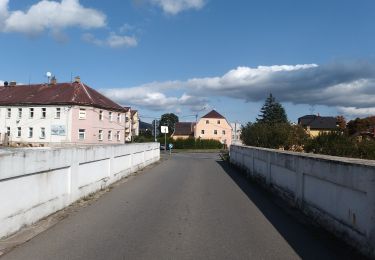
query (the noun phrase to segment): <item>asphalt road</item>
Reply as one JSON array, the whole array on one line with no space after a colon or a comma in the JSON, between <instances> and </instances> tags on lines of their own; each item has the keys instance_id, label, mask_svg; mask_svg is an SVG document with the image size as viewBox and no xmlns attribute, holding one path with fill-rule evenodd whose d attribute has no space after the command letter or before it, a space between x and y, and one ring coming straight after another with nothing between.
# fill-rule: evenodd
<instances>
[{"instance_id":1,"label":"asphalt road","mask_svg":"<svg viewBox=\"0 0 375 260\"><path fill-rule=\"evenodd\" d=\"M324 232L318 231L297 221L274 203L272 196L248 181L237 172L221 162L216 154L175 154L167 157L161 163L148 169L128 182L121 184L89 206L74 213L50 229L46 231L2 257L1 260L22 259L181 259L339 259L359 258L343 244L334 240Z\"/></svg>"}]
</instances>

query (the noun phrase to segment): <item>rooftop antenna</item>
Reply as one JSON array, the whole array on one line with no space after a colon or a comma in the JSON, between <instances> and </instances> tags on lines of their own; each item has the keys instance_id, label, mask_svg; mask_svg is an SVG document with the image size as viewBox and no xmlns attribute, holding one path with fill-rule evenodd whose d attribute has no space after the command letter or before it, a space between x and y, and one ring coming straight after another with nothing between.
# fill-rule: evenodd
<instances>
[{"instance_id":1,"label":"rooftop antenna","mask_svg":"<svg viewBox=\"0 0 375 260\"><path fill-rule=\"evenodd\" d=\"M313 115L315 111L315 106L313 105L311 105L309 111L310 109L310 114Z\"/></svg>"},{"instance_id":2,"label":"rooftop antenna","mask_svg":"<svg viewBox=\"0 0 375 260\"><path fill-rule=\"evenodd\" d=\"M48 84L50 84L50 80L52 76L52 73L51 72L47 72L46 75L46 76L48 80Z\"/></svg>"}]
</instances>

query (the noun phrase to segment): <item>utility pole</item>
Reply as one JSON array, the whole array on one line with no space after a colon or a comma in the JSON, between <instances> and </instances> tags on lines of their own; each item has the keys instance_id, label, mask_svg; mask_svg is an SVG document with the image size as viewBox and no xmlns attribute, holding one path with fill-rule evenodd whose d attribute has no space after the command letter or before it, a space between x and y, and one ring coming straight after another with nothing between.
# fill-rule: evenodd
<instances>
[{"instance_id":1,"label":"utility pole","mask_svg":"<svg viewBox=\"0 0 375 260\"><path fill-rule=\"evenodd\" d=\"M154 124L154 134L155 142L157 142L156 135L156 124L157 120L155 117Z\"/></svg>"},{"instance_id":2,"label":"utility pole","mask_svg":"<svg viewBox=\"0 0 375 260\"><path fill-rule=\"evenodd\" d=\"M167 151L166 140L166 135L167 133L165 131L165 153Z\"/></svg>"}]
</instances>

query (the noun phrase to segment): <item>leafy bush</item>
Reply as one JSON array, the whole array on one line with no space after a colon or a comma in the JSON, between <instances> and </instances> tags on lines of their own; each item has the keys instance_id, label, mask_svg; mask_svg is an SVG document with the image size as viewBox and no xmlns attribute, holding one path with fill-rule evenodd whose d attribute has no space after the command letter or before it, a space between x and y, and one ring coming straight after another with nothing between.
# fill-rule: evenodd
<instances>
[{"instance_id":1,"label":"leafy bush","mask_svg":"<svg viewBox=\"0 0 375 260\"><path fill-rule=\"evenodd\" d=\"M174 139L168 140L175 146L172 148L177 149L221 149L224 145L219 141L211 139L193 139L195 138L182 139L178 138L180 139L172 140Z\"/></svg>"},{"instance_id":2,"label":"leafy bush","mask_svg":"<svg viewBox=\"0 0 375 260\"><path fill-rule=\"evenodd\" d=\"M296 150L303 150L301 148L306 141L308 137L303 128L299 126L291 125L288 123L277 123L273 124L261 123L253 123L255 124L248 123L242 130L241 138L245 145L277 149Z\"/></svg>"},{"instance_id":3,"label":"leafy bush","mask_svg":"<svg viewBox=\"0 0 375 260\"><path fill-rule=\"evenodd\" d=\"M305 144L304 148L306 152L311 152L321 154L331 155L335 156L352 157L356 157L356 142L344 135L340 132L332 132L330 133L323 133L319 135L315 138L311 139Z\"/></svg>"},{"instance_id":4,"label":"leafy bush","mask_svg":"<svg viewBox=\"0 0 375 260\"><path fill-rule=\"evenodd\" d=\"M346 135L339 132L333 132L331 133L325 133L321 134L315 138L308 141L304 147L306 152L311 152L321 154L336 156L358 158L375 160L375 141L371 140L364 140L360 142L357 142L356 139L351 138Z\"/></svg>"}]
</instances>

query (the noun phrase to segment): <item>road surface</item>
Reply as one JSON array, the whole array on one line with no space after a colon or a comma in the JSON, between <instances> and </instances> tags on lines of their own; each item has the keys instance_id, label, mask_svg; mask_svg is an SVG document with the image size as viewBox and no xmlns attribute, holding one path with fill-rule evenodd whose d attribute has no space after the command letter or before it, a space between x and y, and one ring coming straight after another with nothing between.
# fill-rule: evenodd
<instances>
[{"instance_id":1,"label":"road surface","mask_svg":"<svg viewBox=\"0 0 375 260\"><path fill-rule=\"evenodd\" d=\"M149 168L129 181L116 187L91 205L81 209L46 231L2 257L1 260L20 259L185 259L340 259L359 258L344 245L327 237L326 233L301 224L274 203L274 198L255 185L250 183L240 174L220 161L217 154L208 154L178 153L171 156L165 156L161 163Z\"/></svg>"}]
</instances>

